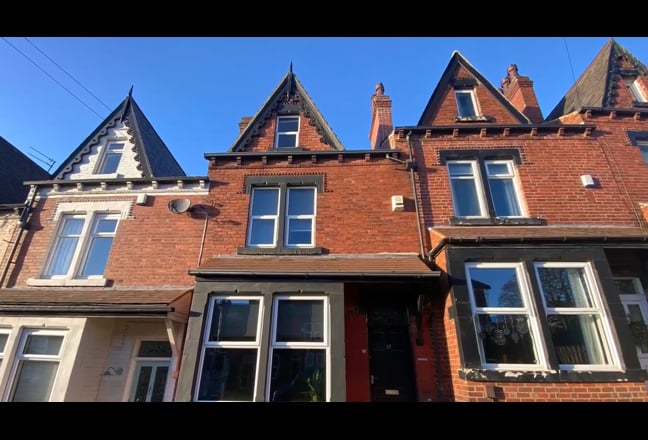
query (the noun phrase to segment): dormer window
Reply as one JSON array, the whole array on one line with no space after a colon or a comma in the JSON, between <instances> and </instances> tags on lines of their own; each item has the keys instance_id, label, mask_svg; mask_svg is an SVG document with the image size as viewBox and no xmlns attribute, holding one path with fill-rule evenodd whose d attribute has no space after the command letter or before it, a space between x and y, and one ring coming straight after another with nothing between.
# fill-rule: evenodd
<instances>
[{"instance_id":1,"label":"dormer window","mask_svg":"<svg viewBox=\"0 0 648 440\"><path fill-rule=\"evenodd\" d=\"M124 142L110 142L106 147L98 168L96 174L112 174L116 173L121 159L124 148Z\"/></svg>"},{"instance_id":2,"label":"dormer window","mask_svg":"<svg viewBox=\"0 0 648 440\"><path fill-rule=\"evenodd\" d=\"M276 139L275 146L277 148L294 148L298 146L299 122L299 116L278 116L277 121Z\"/></svg>"},{"instance_id":3,"label":"dormer window","mask_svg":"<svg viewBox=\"0 0 648 440\"><path fill-rule=\"evenodd\" d=\"M636 77L631 79L626 79L625 83L628 88L632 94L633 100L637 103L647 103L647 99L642 90L641 86Z\"/></svg>"},{"instance_id":4,"label":"dormer window","mask_svg":"<svg viewBox=\"0 0 648 440\"><path fill-rule=\"evenodd\" d=\"M458 118L474 118L479 116L477 109L477 104L475 98L474 89L455 89L455 95L457 106L457 114Z\"/></svg>"}]
</instances>

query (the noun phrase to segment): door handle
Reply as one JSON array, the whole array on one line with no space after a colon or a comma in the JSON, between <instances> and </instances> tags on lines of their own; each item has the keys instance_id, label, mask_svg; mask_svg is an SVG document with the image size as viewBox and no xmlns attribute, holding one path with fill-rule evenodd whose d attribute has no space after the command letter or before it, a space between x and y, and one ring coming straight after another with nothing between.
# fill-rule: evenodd
<instances>
[{"instance_id":1,"label":"door handle","mask_svg":"<svg viewBox=\"0 0 648 440\"><path fill-rule=\"evenodd\" d=\"M374 383L374 375L372 375L374 374L370 375L370 382L372 386Z\"/></svg>"}]
</instances>

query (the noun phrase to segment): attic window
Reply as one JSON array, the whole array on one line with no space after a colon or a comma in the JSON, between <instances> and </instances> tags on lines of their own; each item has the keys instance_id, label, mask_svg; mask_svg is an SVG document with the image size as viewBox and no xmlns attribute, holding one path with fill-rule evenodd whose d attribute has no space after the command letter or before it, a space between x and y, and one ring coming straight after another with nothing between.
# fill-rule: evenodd
<instances>
[{"instance_id":1,"label":"attic window","mask_svg":"<svg viewBox=\"0 0 648 440\"><path fill-rule=\"evenodd\" d=\"M124 148L124 142L110 142L106 147L103 155L98 166L96 174L112 174L116 173L121 159Z\"/></svg>"},{"instance_id":2,"label":"attic window","mask_svg":"<svg viewBox=\"0 0 648 440\"><path fill-rule=\"evenodd\" d=\"M457 114L454 121L461 122L480 122L487 121L488 118L483 117L480 113L474 88L468 87L469 88L463 87L454 89L457 108Z\"/></svg>"},{"instance_id":3,"label":"attic window","mask_svg":"<svg viewBox=\"0 0 648 440\"><path fill-rule=\"evenodd\" d=\"M648 104L648 101L636 76L635 78L629 78L625 79L625 83L628 88L632 94L634 102L633 104L635 105L639 104L644 105Z\"/></svg>"},{"instance_id":4,"label":"attic window","mask_svg":"<svg viewBox=\"0 0 648 440\"><path fill-rule=\"evenodd\" d=\"M637 146L639 149L643 158L644 162L648 164L648 132L628 132L628 135L633 146Z\"/></svg>"},{"instance_id":5,"label":"attic window","mask_svg":"<svg viewBox=\"0 0 648 440\"><path fill-rule=\"evenodd\" d=\"M298 146L299 122L299 116L278 116L277 121L276 139L275 146L277 148L294 148Z\"/></svg>"}]
</instances>

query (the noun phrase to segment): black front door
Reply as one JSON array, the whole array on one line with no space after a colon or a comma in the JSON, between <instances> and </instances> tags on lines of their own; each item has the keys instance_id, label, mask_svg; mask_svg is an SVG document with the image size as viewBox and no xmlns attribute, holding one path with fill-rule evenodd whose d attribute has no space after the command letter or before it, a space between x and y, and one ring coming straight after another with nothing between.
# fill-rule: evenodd
<instances>
[{"instance_id":1,"label":"black front door","mask_svg":"<svg viewBox=\"0 0 648 440\"><path fill-rule=\"evenodd\" d=\"M417 401L415 374L412 349L409 328L407 307L403 304L394 304L376 303L369 306L367 312L367 318L369 345L371 393L371 401L378 402Z\"/></svg>"}]
</instances>

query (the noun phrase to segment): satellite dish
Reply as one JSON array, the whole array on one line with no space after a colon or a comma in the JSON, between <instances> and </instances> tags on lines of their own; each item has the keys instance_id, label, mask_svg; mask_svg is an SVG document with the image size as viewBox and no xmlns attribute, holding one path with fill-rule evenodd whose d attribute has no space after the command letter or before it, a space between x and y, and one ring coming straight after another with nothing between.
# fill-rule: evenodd
<instances>
[{"instance_id":1,"label":"satellite dish","mask_svg":"<svg viewBox=\"0 0 648 440\"><path fill-rule=\"evenodd\" d=\"M177 214L186 212L191 209L191 201L188 199L175 199L168 202L168 207L169 211Z\"/></svg>"}]
</instances>

